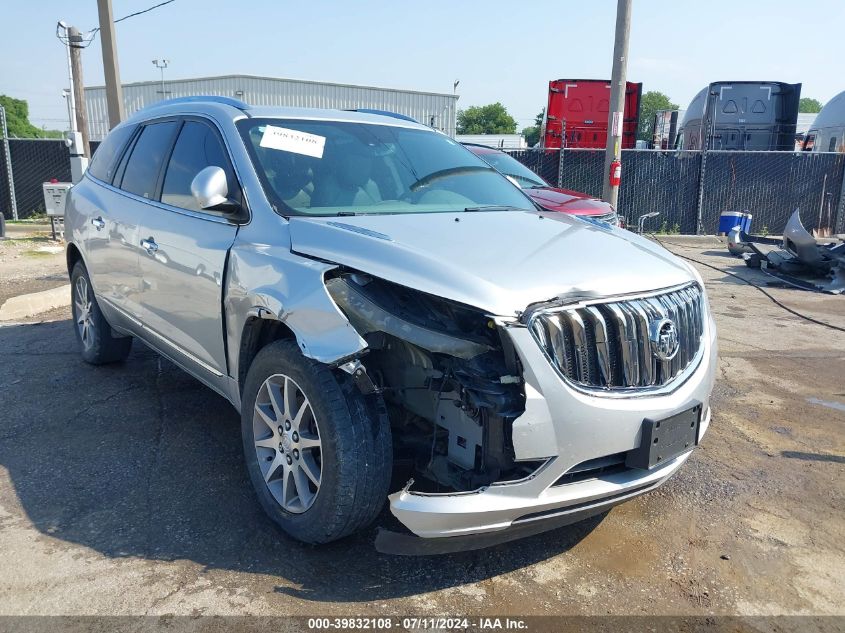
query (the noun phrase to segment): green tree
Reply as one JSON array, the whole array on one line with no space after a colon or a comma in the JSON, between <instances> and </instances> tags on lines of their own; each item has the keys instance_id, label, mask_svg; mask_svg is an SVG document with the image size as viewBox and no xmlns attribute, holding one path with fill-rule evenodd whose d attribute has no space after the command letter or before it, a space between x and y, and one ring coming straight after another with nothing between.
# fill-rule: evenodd
<instances>
[{"instance_id":1,"label":"green tree","mask_svg":"<svg viewBox=\"0 0 845 633\"><path fill-rule=\"evenodd\" d=\"M819 112L822 108L822 104L817 100L813 98L806 97L802 97L799 101L799 113L815 113Z\"/></svg>"},{"instance_id":2,"label":"green tree","mask_svg":"<svg viewBox=\"0 0 845 633\"><path fill-rule=\"evenodd\" d=\"M637 137L638 140L642 140L651 141L653 133L653 121L655 113L660 110L673 110L678 109L678 105L673 103L669 97L663 93L658 91L649 91L642 95L640 110L640 118Z\"/></svg>"},{"instance_id":3,"label":"green tree","mask_svg":"<svg viewBox=\"0 0 845 633\"><path fill-rule=\"evenodd\" d=\"M535 120L535 125L524 128L523 127L522 134L525 139L528 146L532 147L539 142L540 132L545 112L545 106L536 117Z\"/></svg>"},{"instance_id":4,"label":"green tree","mask_svg":"<svg viewBox=\"0 0 845 633\"><path fill-rule=\"evenodd\" d=\"M471 106L464 110L457 111L457 134L512 134L516 132L517 124L516 120L508 113L506 108L501 103L497 102L483 106Z\"/></svg>"},{"instance_id":5,"label":"green tree","mask_svg":"<svg viewBox=\"0 0 845 633\"><path fill-rule=\"evenodd\" d=\"M46 137L51 138L63 136L61 132L54 130L42 130L31 124L29 120L28 104L25 100L17 99L4 95L0 95L0 105L5 109L8 133L10 138L41 138Z\"/></svg>"}]
</instances>

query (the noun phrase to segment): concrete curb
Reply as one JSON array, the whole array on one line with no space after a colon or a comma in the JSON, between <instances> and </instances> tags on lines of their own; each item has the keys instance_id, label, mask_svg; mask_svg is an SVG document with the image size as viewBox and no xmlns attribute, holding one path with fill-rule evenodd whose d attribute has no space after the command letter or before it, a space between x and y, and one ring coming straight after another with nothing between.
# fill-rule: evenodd
<instances>
[{"instance_id":1,"label":"concrete curb","mask_svg":"<svg viewBox=\"0 0 845 633\"><path fill-rule=\"evenodd\" d=\"M70 283L56 288L44 291L12 297L5 301L0 308L0 321L10 321L31 316L54 309L69 306L71 299L71 290Z\"/></svg>"}]
</instances>

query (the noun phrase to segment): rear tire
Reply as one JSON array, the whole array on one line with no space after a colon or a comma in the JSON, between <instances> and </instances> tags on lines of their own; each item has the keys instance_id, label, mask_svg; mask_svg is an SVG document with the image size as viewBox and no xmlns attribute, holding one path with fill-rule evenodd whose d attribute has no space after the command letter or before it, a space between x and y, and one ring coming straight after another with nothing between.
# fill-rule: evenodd
<instances>
[{"instance_id":1,"label":"rear tire","mask_svg":"<svg viewBox=\"0 0 845 633\"><path fill-rule=\"evenodd\" d=\"M115 337L111 327L103 315L98 304L85 265L80 261L74 265L71 275L71 302L75 335L80 345L82 358L88 363L96 365L111 363L125 360L131 349L132 337Z\"/></svg>"},{"instance_id":2,"label":"rear tire","mask_svg":"<svg viewBox=\"0 0 845 633\"><path fill-rule=\"evenodd\" d=\"M268 345L258 353L248 371L242 398L242 436L247 469L261 505L269 517L292 537L307 543L325 543L339 539L365 527L378 515L386 499L392 468L392 448L390 427L383 401L377 394L364 396L347 376L302 355L295 341L281 340Z\"/></svg>"}]
</instances>

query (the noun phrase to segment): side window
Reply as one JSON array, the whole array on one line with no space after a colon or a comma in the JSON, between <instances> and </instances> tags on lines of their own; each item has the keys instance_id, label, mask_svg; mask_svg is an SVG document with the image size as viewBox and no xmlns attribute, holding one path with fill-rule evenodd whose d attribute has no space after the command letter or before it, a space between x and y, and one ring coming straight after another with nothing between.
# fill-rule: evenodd
<instances>
[{"instance_id":1,"label":"side window","mask_svg":"<svg viewBox=\"0 0 845 633\"><path fill-rule=\"evenodd\" d=\"M179 123L175 121L147 124L141 132L128 159L120 188L128 192L150 199L155 199L158 180L162 166L170 149L172 140Z\"/></svg>"},{"instance_id":2,"label":"side window","mask_svg":"<svg viewBox=\"0 0 845 633\"><path fill-rule=\"evenodd\" d=\"M828 152L835 152L836 150L836 143L837 139L834 135L832 138L831 136L829 143Z\"/></svg>"},{"instance_id":3,"label":"side window","mask_svg":"<svg viewBox=\"0 0 845 633\"><path fill-rule=\"evenodd\" d=\"M809 132L806 137L804 143L803 147L803 151L813 151L814 145L815 145L816 133L814 132Z\"/></svg>"},{"instance_id":4,"label":"side window","mask_svg":"<svg viewBox=\"0 0 845 633\"><path fill-rule=\"evenodd\" d=\"M193 179L201 170L209 166L221 167L226 173L230 199L239 199L237 183L226 150L216 132L207 124L195 121L187 121L182 128L169 161L162 190L161 202L185 209L197 211L201 210L193 197L190 186Z\"/></svg>"},{"instance_id":5,"label":"side window","mask_svg":"<svg viewBox=\"0 0 845 633\"><path fill-rule=\"evenodd\" d=\"M108 134L95 151L87 172L92 176L110 184L115 172L117 159L126 143L134 131L136 126L126 125L117 128Z\"/></svg>"}]
</instances>

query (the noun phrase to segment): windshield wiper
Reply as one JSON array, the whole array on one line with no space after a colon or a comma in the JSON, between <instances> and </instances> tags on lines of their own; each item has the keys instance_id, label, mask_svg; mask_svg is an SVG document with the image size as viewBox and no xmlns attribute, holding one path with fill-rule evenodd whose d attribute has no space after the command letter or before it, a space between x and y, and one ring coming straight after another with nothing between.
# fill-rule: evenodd
<instances>
[{"instance_id":1,"label":"windshield wiper","mask_svg":"<svg viewBox=\"0 0 845 633\"><path fill-rule=\"evenodd\" d=\"M485 206L466 207L463 211L468 212L497 211L505 211L518 210L516 207L503 205L483 205Z\"/></svg>"}]
</instances>

